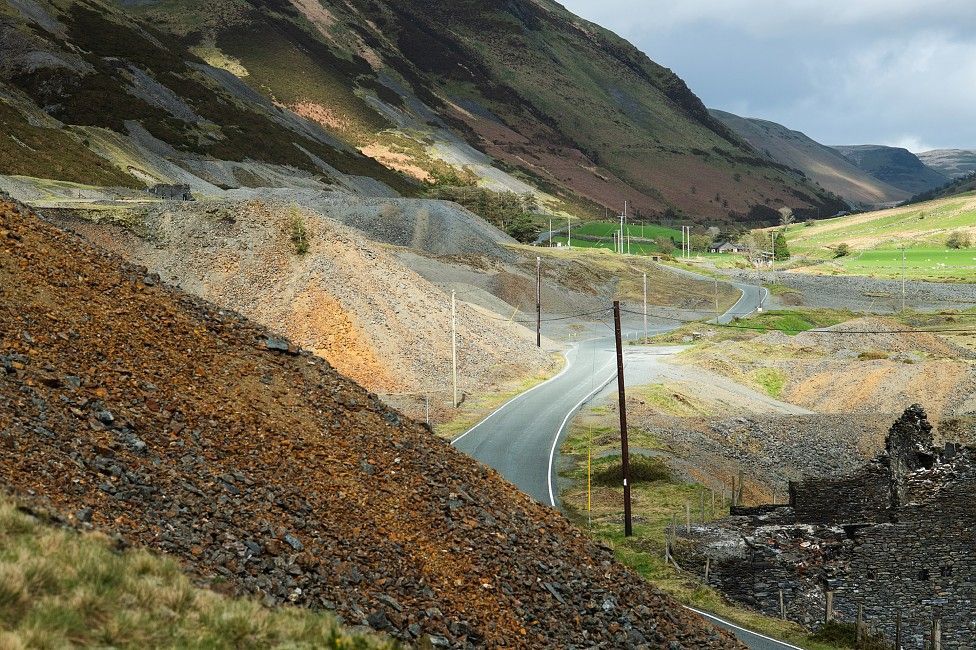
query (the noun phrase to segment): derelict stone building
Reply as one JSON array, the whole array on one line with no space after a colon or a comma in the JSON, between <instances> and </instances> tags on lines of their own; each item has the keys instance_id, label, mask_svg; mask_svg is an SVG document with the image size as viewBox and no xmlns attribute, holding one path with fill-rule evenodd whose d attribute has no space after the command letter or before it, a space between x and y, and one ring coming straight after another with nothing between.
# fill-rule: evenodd
<instances>
[{"instance_id":1,"label":"derelict stone building","mask_svg":"<svg viewBox=\"0 0 976 650\"><path fill-rule=\"evenodd\" d=\"M733 509L731 517L680 534L675 553L683 567L703 573L708 558L709 582L735 600L773 616L782 615L806 625L817 626L825 619L827 592L832 592L834 618L854 623L861 606L865 624L894 645L898 617L903 648L928 648L936 619L944 649L976 649L976 448L951 445L934 449L932 430L921 407L913 406L890 428L884 453L849 477L798 481L790 485L789 504Z\"/></svg>"}]
</instances>

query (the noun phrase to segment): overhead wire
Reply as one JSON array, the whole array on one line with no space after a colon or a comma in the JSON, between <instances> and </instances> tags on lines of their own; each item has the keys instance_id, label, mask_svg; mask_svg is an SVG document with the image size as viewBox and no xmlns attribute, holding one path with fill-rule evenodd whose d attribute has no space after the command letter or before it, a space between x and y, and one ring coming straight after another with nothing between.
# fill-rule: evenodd
<instances>
[{"instance_id":1,"label":"overhead wire","mask_svg":"<svg viewBox=\"0 0 976 650\"><path fill-rule=\"evenodd\" d=\"M806 331L817 333L844 335L867 334L899 334L922 333L976 333L976 328L913 329L867 330L835 330L814 328ZM699 320L692 320L659 315L655 317L682 323L698 323L714 327L760 331L779 331L779 328L769 326L706 322ZM643 313L622 308L622 312L635 315L641 315ZM782 330L783 331L795 331L788 329Z\"/></svg>"}]
</instances>

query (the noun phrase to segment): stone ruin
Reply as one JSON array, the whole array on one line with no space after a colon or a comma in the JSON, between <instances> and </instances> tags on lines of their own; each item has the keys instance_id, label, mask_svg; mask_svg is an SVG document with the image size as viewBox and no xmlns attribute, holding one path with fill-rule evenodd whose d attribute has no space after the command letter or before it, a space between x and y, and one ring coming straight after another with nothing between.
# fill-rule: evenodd
<instances>
[{"instance_id":1,"label":"stone ruin","mask_svg":"<svg viewBox=\"0 0 976 650\"><path fill-rule=\"evenodd\" d=\"M921 406L913 405L894 423L887 437L884 453L848 477L813 479L790 483L789 504L733 508L727 519L676 531L674 554L681 567L704 576L708 564L708 582L731 599L770 616L784 616L809 627L819 627L826 618L829 592L835 621L854 623L861 609L865 627L894 648L899 617L901 648L929 648L937 620L943 649L976 649L976 448L950 444L935 449L931 427Z\"/></svg>"},{"instance_id":2,"label":"stone ruin","mask_svg":"<svg viewBox=\"0 0 976 650\"><path fill-rule=\"evenodd\" d=\"M149 194L165 200L186 201L191 201L195 200L193 196L189 185L185 184L157 184L150 187L146 190Z\"/></svg>"}]
</instances>

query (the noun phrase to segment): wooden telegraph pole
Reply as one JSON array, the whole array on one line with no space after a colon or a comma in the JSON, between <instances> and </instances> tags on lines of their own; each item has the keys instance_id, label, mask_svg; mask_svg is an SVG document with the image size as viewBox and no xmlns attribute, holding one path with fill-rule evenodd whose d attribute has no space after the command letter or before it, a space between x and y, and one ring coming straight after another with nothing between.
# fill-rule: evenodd
<instances>
[{"instance_id":1,"label":"wooden telegraph pole","mask_svg":"<svg viewBox=\"0 0 976 650\"><path fill-rule=\"evenodd\" d=\"M541 348L541 257L537 257L537 289L536 294L537 300L536 304L537 320L537 347Z\"/></svg>"},{"instance_id":2,"label":"wooden telegraph pole","mask_svg":"<svg viewBox=\"0 0 976 650\"><path fill-rule=\"evenodd\" d=\"M631 490L629 467L629 455L625 389L620 309L620 301L613 301L615 333L618 394L620 419L621 451L624 497L625 536L632 536Z\"/></svg>"}]
</instances>

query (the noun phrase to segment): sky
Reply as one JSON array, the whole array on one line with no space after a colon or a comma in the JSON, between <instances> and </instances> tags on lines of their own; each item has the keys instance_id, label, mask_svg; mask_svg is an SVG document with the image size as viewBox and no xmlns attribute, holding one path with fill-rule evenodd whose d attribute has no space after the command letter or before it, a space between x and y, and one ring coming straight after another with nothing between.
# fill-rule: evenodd
<instances>
[{"instance_id":1,"label":"sky","mask_svg":"<svg viewBox=\"0 0 976 650\"><path fill-rule=\"evenodd\" d=\"M976 1L965 0L560 0L568 9L619 34L639 47L654 61L675 71L710 108L719 108L742 116L768 119L800 131L825 144L878 144L902 146L916 152L939 148L976 148Z\"/></svg>"}]
</instances>

